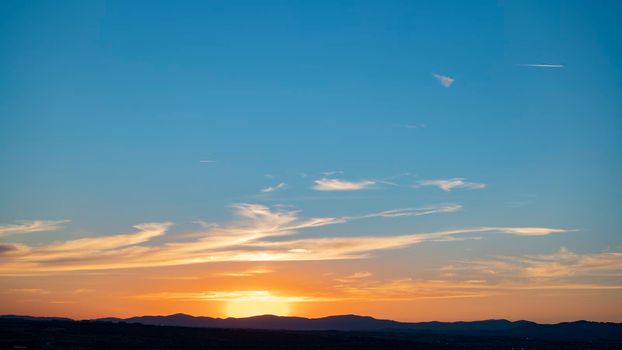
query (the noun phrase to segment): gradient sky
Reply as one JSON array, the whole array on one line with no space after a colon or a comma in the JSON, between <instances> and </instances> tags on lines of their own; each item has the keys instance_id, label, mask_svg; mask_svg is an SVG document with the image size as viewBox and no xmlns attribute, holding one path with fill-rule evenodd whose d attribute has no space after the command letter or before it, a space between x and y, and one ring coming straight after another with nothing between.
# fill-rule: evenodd
<instances>
[{"instance_id":1,"label":"gradient sky","mask_svg":"<svg viewBox=\"0 0 622 350\"><path fill-rule=\"evenodd\" d=\"M622 322L622 188L622 74L622 4L618 1L516 1L1 1L0 16L0 312L84 318L185 312L196 315L243 316L268 313L314 317L350 313L408 321L502 318L553 322L584 319Z\"/></svg>"}]
</instances>

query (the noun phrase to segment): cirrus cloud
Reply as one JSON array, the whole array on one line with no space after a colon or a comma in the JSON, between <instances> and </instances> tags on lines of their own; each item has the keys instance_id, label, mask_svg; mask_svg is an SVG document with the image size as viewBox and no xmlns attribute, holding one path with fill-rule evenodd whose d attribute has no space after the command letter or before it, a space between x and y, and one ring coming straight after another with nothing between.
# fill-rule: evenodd
<instances>
[{"instance_id":1,"label":"cirrus cloud","mask_svg":"<svg viewBox=\"0 0 622 350\"><path fill-rule=\"evenodd\" d=\"M372 180L350 181L341 180L337 179L323 178L314 181L313 189L320 191L353 191L367 189L372 188L377 182Z\"/></svg>"},{"instance_id":2,"label":"cirrus cloud","mask_svg":"<svg viewBox=\"0 0 622 350\"><path fill-rule=\"evenodd\" d=\"M57 231L61 229L63 224L68 223L70 220L34 220L30 221L21 221L16 224L0 225L0 237L9 235L39 232Z\"/></svg>"},{"instance_id":3,"label":"cirrus cloud","mask_svg":"<svg viewBox=\"0 0 622 350\"><path fill-rule=\"evenodd\" d=\"M287 184L283 182L281 182L274 186L271 186L261 189L262 194L263 193L269 193L284 189L287 187Z\"/></svg>"},{"instance_id":4,"label":"cirrus cloud","mask_svg":"<svg viewBox=\"0 0 622 350\"><path fill-rule=\"evenodd\" d=\"M174 236L165 241L155 242L154 238L165 235L172 224L167 222L135 225L136 232L76 239L41 245L21 245L0 255L0 274L6 275L93 270L183 265L214 262L251 261L307 261L361 259L370 257L375 252L392 249L400 249L427 242L449 242L470 239L481 239L483 234L508 234L522 236L539 236L568 231L563 229L536 227L479 227L463 229L388 235L384 234L359 236L301 237L300 233L307 229L348 223L357 220L382 219L447 213L460 210L460 205L448 205L395 209L353 216L318 217L302 218L298 210L290 210L280 206L270 207L257 204L240 203L232 206L237 218L229 224L204 227L200 231Z\"/></svg>"},{"instance_id":5,"label":"cirrus cloud","mask_svg":"<svg viewBox=\"0 0 622 350\"><path fill-rule=\"evenodd\" d=\"M434 78L436 78L439 83L443 86L447 88L452 87L450 86L454 83L455 79L448 76L433 73Z\"/></svg>"},{"instance_id":6,"label":"cirrus cloud","mask_svg":"<svg viewBox=\"0 0 622 350\"><path fill-rule=\"evenodd\" d=\"M486 187L486 185L482 183L471 182L465 181L465 178L452 178L450 179L440 179L422 180L418 181L415 187L428 186L432 186L440 188L444 191L448 192L456 188L467 189L482 189Z\"/></svg>"}]
</instances>

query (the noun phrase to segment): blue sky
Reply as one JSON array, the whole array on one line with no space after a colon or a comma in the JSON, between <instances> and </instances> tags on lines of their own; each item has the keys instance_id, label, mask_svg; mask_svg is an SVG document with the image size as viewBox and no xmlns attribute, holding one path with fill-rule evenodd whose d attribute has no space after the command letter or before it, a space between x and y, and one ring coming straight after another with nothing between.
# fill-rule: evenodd
<instances>
[{"instance_id":1,"label":"blue sky","mask_svg":"<svg viewBox=\"0 0 622 350\"><path fill-rule=\"evenodd\" d=\"M571 230L563 235L551 235L537 240L509 237L428 248L449 260L464 257L551 253L563 248L586 254L620 250L622 147L621 91L622 29L619 24L622 5L615 1L390 1L203 1L189 2L135 1L2 1L0 11L0 226L28 220L70 220L53 234L11 235L2 240L37 245L65 239L126 232L139 223L171 221L173 234L194 230L196 221L223 224L233 219L231 204L248 203L299 210L306 217L354 216L394 209L458 204L462 210L439 215L391 220L362 220L307 233L311 236L397 234L486 226L545 227ZM351 184L368 180L368 188L345 191L318 191L314 186L324 178ZM433 74L453 78L453 84L445 87ZM457 186L443 191L439 181L458 181ZM260 191L283 183L275 192ZM537 67L529 64L551 64L559 67Z\"/></svg>"}]
</instances>

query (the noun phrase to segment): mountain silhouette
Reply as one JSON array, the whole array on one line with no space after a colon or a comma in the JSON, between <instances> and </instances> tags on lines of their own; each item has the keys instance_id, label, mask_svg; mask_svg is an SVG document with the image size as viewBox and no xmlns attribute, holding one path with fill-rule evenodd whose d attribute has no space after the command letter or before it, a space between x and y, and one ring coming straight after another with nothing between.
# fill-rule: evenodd
<instances>
[{"instance_id":1,"label":"mountain silhouette","mask_svg":"<svg viewBox=\"0 0 622 350\"><path fill-rule=\"evenodd\" d=\"M216 318L178 313L165 316L142 316L126 318L101 318L88 321L97 322L202 328L241 329L302 331L375 331L426 332L466 334L471 335L497 335L522 337L587 338L622 339L622 323L579 321L554 324L540 324L526 320L514 321L498 319L475 321L443 322L436 321L430 322L400 322L391 320L377 319L369 316L347 315L340 315L317 318L291 317L287 316L264 315L242 318ZM72 321L66 318L5 315L0 317L4 319L47 320Z\"/></svg>"}]
</instances>

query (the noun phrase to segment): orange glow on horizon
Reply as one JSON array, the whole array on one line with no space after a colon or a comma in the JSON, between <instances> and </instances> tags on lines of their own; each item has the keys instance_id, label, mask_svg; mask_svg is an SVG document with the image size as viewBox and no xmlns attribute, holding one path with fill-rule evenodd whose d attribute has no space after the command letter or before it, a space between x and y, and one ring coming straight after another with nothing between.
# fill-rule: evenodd
<instances>
[{"instance_id":1,"label":"orange glow on horizon","mask_svg":"<svg viewBox=\"0 0 622 350\"><path fill-rule=\"evenodd\" d=\"M241 318L262 315L290 316L290 304L286 302L270 301L254 301L250 300L248 301L237 301L227 302L224 307L225 313L227 317Z\"/></svg>"}]
</instances>

